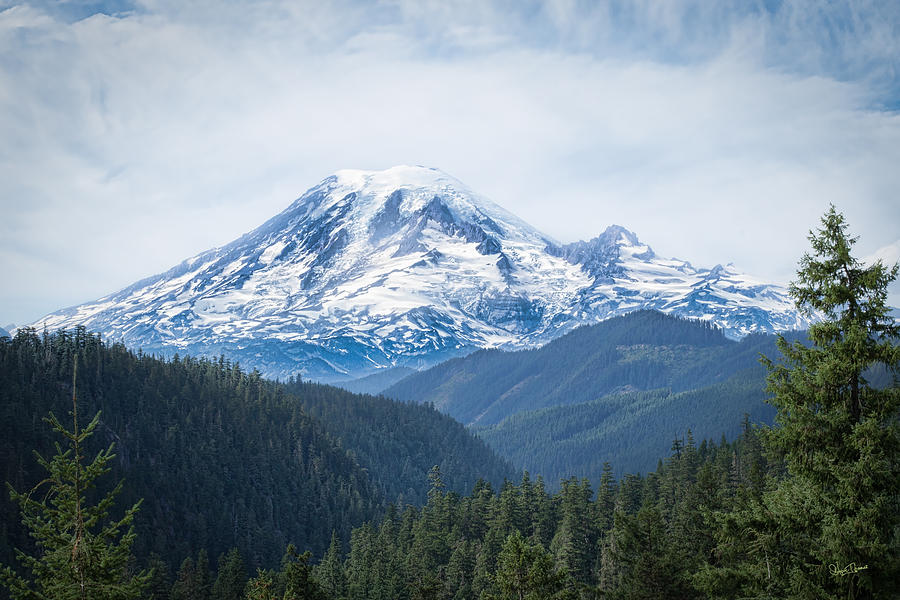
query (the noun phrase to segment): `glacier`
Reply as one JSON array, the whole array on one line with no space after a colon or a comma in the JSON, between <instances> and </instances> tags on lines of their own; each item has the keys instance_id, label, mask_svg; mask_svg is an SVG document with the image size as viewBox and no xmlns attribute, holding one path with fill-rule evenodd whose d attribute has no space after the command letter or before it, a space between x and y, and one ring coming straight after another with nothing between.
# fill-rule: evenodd
<instances>
[{"instance_id":1,"label":"glacier","mask_svg":"<svg viewBox=\"0 0 900 600\"><path fill-rule=\"evenodd\" d=\"M785 289L741 273L731 265L697 268L685 261L659 257L627 229L613 224L593 240L560 244L449 175L433 168L401 166L381 171L341 170L326 178L264 224L225 246L201 253L166 271L92 302L51 313L31 325L52 330L82 326L102 334L105 339L166 357L177 353L228 358L272 378L296 376L327 382L355 379L394 367L422 368L482 348L518 349L538 346L577 327L644 308L711 322L735 339L754 332L773 332L806 328L810 321L796 310Z\"/></svg>"}]
</instances>

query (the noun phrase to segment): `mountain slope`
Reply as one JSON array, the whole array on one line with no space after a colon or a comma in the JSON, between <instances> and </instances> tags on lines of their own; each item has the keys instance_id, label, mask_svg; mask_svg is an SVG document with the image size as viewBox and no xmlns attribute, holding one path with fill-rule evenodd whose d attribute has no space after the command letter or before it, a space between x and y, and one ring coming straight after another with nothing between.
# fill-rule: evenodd
<instances>
[{"instance_id":1,"label":"mountain slope","mask_svg":"<svg viewBox=\"0 0 900 600\"><path fill-rule=\"evenodd\" d=\"M455 420L430 406L398 402L382 396L376 397L352 393L330 386L313 383L290 382L284 388L298 399L304 411L323 427L343 448L347 449L367 472L371 481L389 503L422 505L427 501L428 473L433 466L439 466L447 489L462 494L468 493L480 478L498 485L505 479L513 477L516 472L483 442Z\"/></svg>"},{"instance_id":2,"label":"mountain slope","mask_svg":"<svg viewBox=\"0 0 900 600\"><path fill-rule=\"evenodd\" d=\"M73 335L40 336L21 329L13 340L0 339L0 460L3 479L21 491L33 487L44 475L31 452L36 451L46 457L54 453L53 443L61 441L41 419L51 411L65 423L72 406L72 370L76 353L78 357L78 411L86 420L101 410L101 423L87 453L91 456L111 443L116 444L112 472L101 479L107 490L121 479L127 480L116 506L129 506L143 497L142 508L134 523L138 534L135 552L144 558L152 551L177 561L204 548L215 556L235 546L256 563L276 564L288 541L324 550L333 529L347 537L352 525L374 517L382 510L383 500L364 471L283 389L254 375L244 374L228 363L185 359L167 363L146 355L138 356L119 346L108 347L81 330ZM17 508L5 493L0 501L0 525L5 533L0 554L8 565L13 547L31 544L20 527Z\"/></svg>"},{"instance_id":3,"label":"mountain slope","mask_svg":"<svg viewBox=\"0 0 900 600\"><path fill-rule=\"evenodd\" d=\"M0 341L0 477L21 491L31 488L43 475L31 452L53 455L54 434L42 419L51 409L64 423L72 405L72 364L78 354L78 412L88 418L101 411L101 423L88 454L115 442L113 472L102 479L110 487L123 477L126 483L116 506L129 506L142 497L144 502L135 523L138 535L135 553L145 559L151 551L176 562L205 548L214 557L236 546L252 566L276 566L288 541L322 554L335 530L346 542L352 527L379 515L389 501L422 502L428 489L427 471L436 463L442 467L449 489L465 494L480 476L499 484L512 470L462 427L430 407L356 395L332 387L302 383L280 384L246 373L227 362L180 358L169 362L104 343L81 330L68 334L39 336L26 329ZM27 547L30 542L20 527L17 508L5 493L0 499L0 562L11 564L13 547Z\"/></svg>"},{"instance_id":4,"label":"mountain slope","mask_svg":"<svg viewBox=\"0 0 900 600\"><path fill-rule=\"evenodd\" d=\"M703 439L733 439L741 432L740 421L746 413L752 423L772 423L776 410L764 402L766 395L763 388L764 369L759 366L739 372L721 383L676 393L664 389L611 395L590 402L559 406L515 414L494 425L477 429L479 436L516 467L544 477L552 489L563 479L573 476L599 482L605 462L609 462L618 476L628 473L646 473L656 468L658 459L670 451L675 437L684 440L689 430L697 442Z\"/></svg>"},{"instance_id":5,"label":"mountain slope","mask_svg":"<svg viewBox=\"0 0 900 600\"><path fill-rule=\"evenodd\" d=\"M347 381L335 382L331 384L355 393L363 393L375 395L380 393L385 389L417 371L407 367L392 367L394 368L383 369L372 374L359 378Z\"/></svg>"},{"instance_id":6,"label":"mountain slope","mask_svg":"<svg viewBox=\"0 0 900 600\"><path fill-rule=\"evenodd\" d=\"M640 311L575 330L536 350L509 352L491 350L448 361L408 377L384 392L398 399L418 398L470 425L493 449L516 468L543 475L551 487L570 475L598 481L607 460L618 474L652 471L658 458L668 452L675 438L685 438L689 429L696 440L737 436L745 413L753 423L771 423L776 410L765 402L765 370L759 362L759 355L778 356L775 335L755 334L734 342L710 325L649 311ZM784 335L790 342L804 339L803 332Z\"/></svg>"},{"instance_id":7,"label":"mountain slope","mask_svg":"<svg viewBox=\"0 0 900 600\"><path fill-rule=\"evenodd\" d=\"M322 381L348 380L396 366L419 368L482 348L525 348L542 344L576 327L646 307L716 323L733 335L798 328L806 324L780 288L755 281L728 268L696 269L684 261L662 259L627 230L614 226L592 241L560 245L443 172L419 167L396 167L382 172L340 171L308 191L277 216L232 243L190 258L172 269L96 301L48 315L34 325L52 330L82 325L117 342L170 356L175 352L212 356L221 354L282 380L296 374Z\"/></svg>"},{"instance_id":8,"label":"mountain slope","mask_svg":"<svg viewBox=\"0 0 900 600\"><path fill-rule=\"evenodd\" d=\"M513 414L549 407L587 402L621 391L644 391L665 388L677 393L724 381L739 371L756 365L760 350L774 351L774 341L768 336L748 336L739 343L726 338L721 331L701 322L689 321L651 311L639 311L577 329L538 349L514 352L492 350L476 352L466 357L447 361L428 370L410 376L384 391L386 395L402 400L429 402L464 423L484 426L497 423Z\"/></svg>"}]
</instances>

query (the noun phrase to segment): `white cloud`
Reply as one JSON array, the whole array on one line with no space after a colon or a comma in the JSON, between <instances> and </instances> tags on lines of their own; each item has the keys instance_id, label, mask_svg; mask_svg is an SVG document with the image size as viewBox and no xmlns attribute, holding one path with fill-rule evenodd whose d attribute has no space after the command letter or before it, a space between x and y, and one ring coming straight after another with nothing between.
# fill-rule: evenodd
<instances>
[{"instance_id":1,"label":"white cloud","mask_svg":"<svg viewBox=\"0 0 900 600\"><path fill-rule=\"evenodd\" d=\"M878 250L862 259L863 262L867 264L873 264L880 260L885 265L889 267L900 262L900 238L898 240L888 245L878 249Z\"/></svg>"},{"instance_id":2,"label":"white cloud","mask_svg":"<svg viewBox=\"0 0 900 600\"><path fill-rule=\"evenodd\" d=\"M848 30L855 39L864 28L874 36L863 56L856 46L825 48L801 22L798 11L776 17L745 13L731 6L704 12L696 24L684 19L692 3L606 5L586 14L569 2L541 3L531 14L501 2L261 3L147 2L120 18L97 15L71 24L36 8L17 6L0 13L0 266L5 282L0 302L2 321L27 321L62 306L96 298L251 229L338 168L383 168L402 163L433 165L446 170L563 242L593 236L614 222L630 227L659 252L705 265L730 261L760 276L787 281L806 246L806 235L831 202L844 212L866 253L895 239L900 213L895 191L900 183L900 117L871 107L884 103L884 82L872 83L897 48L879 25ZM839 77L818 67L824 54L843 56L842 64L860 69L859 79ZM634 31L622 33L623 5L633 12ZM801 59L782 62L789 48Z\"/></svg>"},{"instance_id":3,"label":"white cloud","mask_svg":"<svg viewBox=\"0 0 900 600\"><path fill-rule=\"evenodd\" d=\"M871 265L880 260L885 267L890 268L900 263L900 238L894 242L878 249L870 254L861 259L864 264ZM888 304L896 309L900 309L900 281L895 281L888 289Z\"/></svg>"}]
</instances>

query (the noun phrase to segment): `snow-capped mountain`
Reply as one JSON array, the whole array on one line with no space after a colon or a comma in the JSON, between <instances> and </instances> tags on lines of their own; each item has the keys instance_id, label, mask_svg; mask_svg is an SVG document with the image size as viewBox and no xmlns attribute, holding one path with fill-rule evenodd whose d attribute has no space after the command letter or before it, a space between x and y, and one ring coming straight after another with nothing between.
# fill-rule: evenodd
<instances>
[{"instance_id":1,"label":"snow-capped mountain","mask_svg":"<svg viewBox=\"0 0 900 600\"><path fill-rule=\"evenodd\" d=\"M549 251L581 266L591 276L592 284L580 291L577 316L581 322L591 322L641 309L650 309L713 322L734 339L753 332L772 332L806 328L811 323L798 313L784 288L767 283L737 271L732 265L717 265L711 269L697 269L684 260L659 258L649 246L641 243L633 233L622 227L613 225L599 236L587 242L578 242L560 247L551 247Z\"/></svg>"},{"instance_id":2,"label":"snow-capped mountain","mask_svg":"<svg viewBox=\"0 0 900 600\"><path fill-rule=\"evenodd\" d=\"M324 381L347 379L393 366L422 367L481 347L521 348L543 343L576 327L645 307L712 321L736 337L754 331L777 331L807 326L781 288L756 281L728 267L696 269L686 262L659 258L626 229L614 225L592 241L561 245L441 171L420 167L397 167L379 172L341 171L327 178L260 227L225 246L202 253L169 270L96 301L53 313L33 325L51 330L82 325L111 339L152 352L224 356L281 379L296 374Z\"/></svg>"}]
</instances>

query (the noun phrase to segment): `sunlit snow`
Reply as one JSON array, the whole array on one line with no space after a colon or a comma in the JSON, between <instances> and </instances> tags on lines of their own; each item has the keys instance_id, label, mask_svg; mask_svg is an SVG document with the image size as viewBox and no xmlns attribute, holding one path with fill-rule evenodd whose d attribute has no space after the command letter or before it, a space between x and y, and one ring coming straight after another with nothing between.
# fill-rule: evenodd
<instances>
[{"instance_id":1,"label":"sunlit snow","mask_svg":"<svg viewBox=\"0 0 900 600\"><path fill-rule=\"evenodd\" d=\"M52 330L80 325L131 346L165 352L169 348L216 355L223 353L275 377L299 372L326 379L397 365L420 366L479 347L521 348L543 343L581 324L591 323L638 309L649 308L712 322L736 337L755 331L776 331L807 326L782 289L738 272L730 265L705 271L681 260L661 258L624 228L612 227L595 240L562 246L452 177L436 169L402 166L379 172L343 170L326 179L259 228L228 245L194 256L171 270L97 301L48 315L34 325Z\"/></svg>"}]
</instances>

